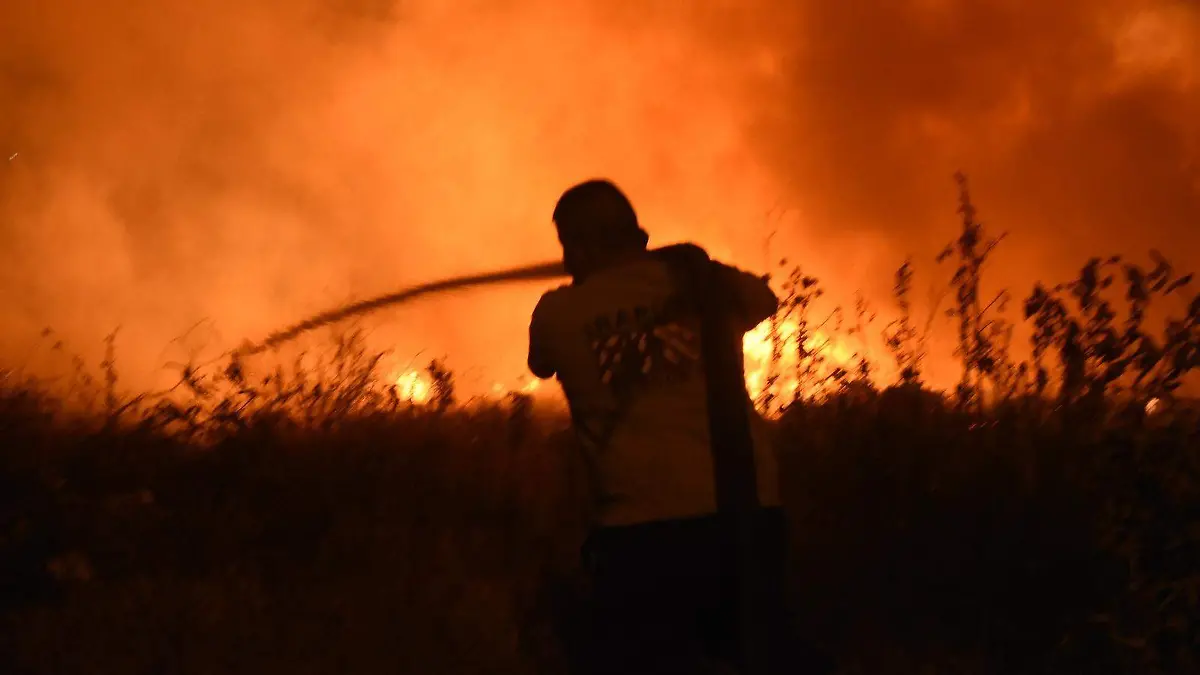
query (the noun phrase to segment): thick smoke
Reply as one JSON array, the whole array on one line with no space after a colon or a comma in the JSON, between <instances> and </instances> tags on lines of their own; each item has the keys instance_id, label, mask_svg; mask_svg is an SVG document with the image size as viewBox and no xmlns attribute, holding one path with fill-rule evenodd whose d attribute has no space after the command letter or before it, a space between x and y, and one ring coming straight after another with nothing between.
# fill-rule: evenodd
<instances>
[{"instance_id":1,"label":"thick smoke","mask_svg":"<svg viewBox=\"0 0 1200 675\"><path fill-rule=\"evenodd\" d=\"M821 242L853 244L862 237L886 240L885 251L935 249L952 235L954 188L949 175L959 167L970 174L982 216L996 232L1008 230L1013 238L1002 252L1004 281L1029 283L1032 275L1066 274L1089 256L1157 247L1195 268L1200 261L1200 8L1196 3L1111 0L1038 3L915 0L872 5L869 11L858 3L805 2L799 11L780 20L780 75L773 95L757 106L759 156L809 199L808 217L825 225Z\"/></svg>"},{"instance_id":2,"label":"thick smoke","mask_svg":"<svg viewBox=\"0 0 1200 675\"><path fill-rule=\"evenodd\" d=\"M891 272L908 252L928 260L955 232L953 171L970 172L982 215L994 229L1011 232L994 269L995 281L1027 287L1035 277L1065 277L1088 256L1158 246L1188 268L1200 264L1195 228L1200 219L1200 9L1186 3L1125 1L1030 3L923 0L895 3L784 2L425 1L343 0L77 3L64 0L9 0L0 7L0 285L3 361L21 363L47 325L90 360L98 357L102 336L119 324L118 355L133 381L202 346L211 354L337 303L445 276L534 262L557 254L548 216L556 195L575 180L605 174L627 187L656 243L693 238L744 265L761 269L785 253L846 293L860 286L883 302ZM524 324L540 285L474 293L373 318L373 338L403 355L448 353L484 383L522 373ZM212 321L181 344L169 341L205 317ZM769 255L763 242L777 228Z\"/></svg>"}]
</instances>

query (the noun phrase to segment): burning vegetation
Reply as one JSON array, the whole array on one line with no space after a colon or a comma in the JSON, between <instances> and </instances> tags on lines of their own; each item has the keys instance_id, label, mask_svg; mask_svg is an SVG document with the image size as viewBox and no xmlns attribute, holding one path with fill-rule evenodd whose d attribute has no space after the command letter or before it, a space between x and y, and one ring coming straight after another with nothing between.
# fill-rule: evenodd
<instances>
[{"instance_id":1,"label":"burning vegetation","mask_svg":"<svg viewBox=\"0 0 1200 675\"><path fill-rule=\"evenodd\" d=\"M699 241L717 258L771 275L782 308L745 337L746 385L775 431L793 537L796 622L848 673L1200 673L1200 409L1200 301L1188 271L1200 263L1200 10L1179 0L1088 0L858 3L823 0L707 2L576 0L361 0L97 2L0 1L0 306L0 482L0 673L553 673L577 623L587 486L554 384L519 377L534 284L439 300L248 355L226 351L326 305L412 283L555 256L547 208L567 180L600 171L621 178L656 241ZM976 195L960 176L957 236L945 246L946 174L970 166ZM993 221L1014 225L1011 239L980 223L975 196ZM178 340L171 338L199 317L211 318Z\"/></svg>"},{"instance_id":2,"label":"burning vegetation","mask_svg":"<svg viewBox=\"0 0 1200 675\"><path fill-rule=\"evenodd\" d=\"M285 363L257 357L183 366L177 387L131 396L120 385L114 335L97 379L82 364L62 396L15 371L5 376L0 403L4 586L0 587L8 672L376 672L527 672L560 664L560 646L577 621L578 547L586 521L586 488L563 416L533 383L464 399L446 362L389 368L389 355L368 351L360 329L338 332L330 349ZM798 622L852 673L912 673L944 668L981 672L1187 672L1197 667L1197 503L1200 493L1200 409L1181 394L1200 365L1200 298L1161 255L1148 268L1119 258L1087 261L1073 283L1036 285L1018 318L1005 319L1009 294L981 294L983 264L995 243L981 232L963 180L960 235L940 259L954 267L944 309L958 330L961 377L942 394L924 382L930 343L908 300L916 267L907 261L894 276L897 318L877 327L874 309L861 300L852 313L816 310L821 282L796 268L780 280L781 312L746 336L747 382L764 412L775 418L787 508L794 522ZM1020 360L1011 337L1018 323L1031 326L1029 357ZM874 335L883 358L870 359L867 347Z\"/></svg>"}]
</instances>

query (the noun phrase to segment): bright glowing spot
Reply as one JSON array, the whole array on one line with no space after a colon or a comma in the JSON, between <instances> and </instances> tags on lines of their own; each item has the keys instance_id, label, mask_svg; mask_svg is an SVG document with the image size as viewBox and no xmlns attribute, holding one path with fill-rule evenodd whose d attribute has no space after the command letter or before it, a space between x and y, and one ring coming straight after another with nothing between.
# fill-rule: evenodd
<instances>
[{"instance_id":1,"label":"bright glowing spot","mask_svg":"<svg viewBox=\"0 0 1200 675\"><path fill-rule=\"evenodd\" d=\"M418 404L428 402L431 392L431 384L423 372L412 370L398 376L395 381L398 396L403 400Z\"/></svg>"},{"instance_id":2,"label":"bright glowing spot","mask_svg":"<svg viewBox=\"0 0 1200 675\"><path fill-rule=\"evenodd\" d=\"M525 384L518 387L507 385L501 382L493 384L491 390L493 396L498 397L504 397L516 393L529 395L533 395L539 391L542 384L539 380L530 378Z\"/></svg>"},{"instance_id":3,"label":"bright glowing spot","mask_svg":"<svg viewBox=\"0 0 1200 675\"><path fill-rule=\"evenodd\" d=\"M803 351L797 346L799 327L796 321L786 321L780 324L777 336L779 352L777 360L774 355L775 347L771 332L771 322L767 320L745 335L743 342L747 391L756 400L762 400L769 390L777 404L790 402L798 398L817 395L828 385L830 374L839 369L850 370L857 358L854 352L821 331L812 331L805 341ZM401 398L418 403L428 401L432 385L423 372L409 371L395 379ZM501 398L514 393L533 395L548 391L538 379L530 378L522 384L495 382L490 387L491 396ZM769 415L779 410L762 410Z\"/></svg>"},{"instance_id":4,"label":"bright glowing spot","mask_svg":"<svg viewBox=\"0 0 1200 675\"><path fill-rule=\"evenodd\" d=\"M1160 399L1156 398L1151 398L1146 404L1145 409L1147 414L1153 414L1159 411L1161 407L1161 403Z\"/></svg>"},{"instance_id":5,"label":"bright glowing spot","mask_svg":"<svg viewBox=\"0 0 1200 675\"><path fill-rule=\"evenodd\" d=\"M773 339L771 333L771 320L762 323L744 337L743 343L747 390L756 401L768 393L781 402L789 402L798 397L815 395L822 390L830 373L839 368L849 369L855 357L853 352L821 331L811 331L804 342L802 351L799 344L799 324L794 321L785 321L779 325L777 336ZM778 342L778 360L773 359L777 340Z\"/></svg>"}]
</instances>

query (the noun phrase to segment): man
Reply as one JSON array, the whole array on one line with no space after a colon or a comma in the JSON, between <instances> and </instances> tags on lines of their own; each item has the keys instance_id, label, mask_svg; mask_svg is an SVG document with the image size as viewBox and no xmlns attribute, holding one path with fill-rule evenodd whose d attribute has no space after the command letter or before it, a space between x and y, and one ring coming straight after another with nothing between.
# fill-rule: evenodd
<instances>
[{"instance_id":1,"label":"man","mask_svg":"<svg viewBox=\"0 0 1200 675\"><path fill-rule=\"evenodd\" d=\"M627 197L611 182L592 179L564 192L553 214L571 284L545 293L534 310L530 326L529 369L541 379L557 377L564 391L595 491L594 529L586 548L593 579L595 611L591 645L580 667L594 673L650 674L714 672L713 661L739 661L737 574L740 568L726 521L719 515L704 363L701 357L701 319L671 263L661 253L647 250L648 237ZM750 419L757 497L767 528L760 528L765 554L757 573L774 585L773 599L782 604L784 537L776 469L765 423L755 410L739 376L736 386ZM775 313L779 301L763 278L712 261L695 249L731 302L730 330L735 330L739 361L742 335ZM765 630L782 630L781 616Z\"/></svg>"}]
</instances>

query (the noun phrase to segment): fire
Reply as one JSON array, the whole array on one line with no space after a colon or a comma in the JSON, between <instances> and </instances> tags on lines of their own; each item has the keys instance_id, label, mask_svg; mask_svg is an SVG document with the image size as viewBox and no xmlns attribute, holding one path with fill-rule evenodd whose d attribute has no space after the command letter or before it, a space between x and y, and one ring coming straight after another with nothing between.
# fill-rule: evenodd
<instances>
[{"instance_id":1,"label":"fire","mask_svg":"<svg viewBox=\"0 0 1200 675\"><path fill-rule=\"evenodd\" d=\"M515 389L500 382L493 384L492 389L492 394L497 397L502 397L514 393L518 393L528 395L534 395L540 391L542 381L532 378L523 385Z\"/></svg>"},{"instance_id":2,"label":"fire","mask_svg":"<svg viewBox=\"0 0 1200 675\"><path fill-rule=\"evenodd\" d=\"M749 393L756 401L769 393L779 400L791 401L803 385L807 390L802 395L813 395L820 389L821 381L834 368L848 368L855 359L855 354L843 344L819 330L811 331L804 345L807 352L818 355L824 359L822 363L814 365L813 373L816 377L812 381L802 382L798 370L806 364L799 363L798 334L800 325L795 321L784 321L779 325L777 337L780 349L780 359L772 364L774 348L771 332L771 321L767 320L745 335L743 341L746 369L746 382ZM770 379L773 373L775 377L773 384Z\"/></svg>"},{"instance_id":3,"label":"fire","mask_svg":"<svg viewBox=\"0 0 1200 675\"><path fill-rule=\"evenodd\" d=\"M786 321L779 324L779 360L773 360L772 322L768 319L746 334L742 343L745 360L746 389L756 401L761 401L769 392L776 401L792 401L801 387L805 389L802 396L819 393L826 378L834 369L851 369L857 358L856 354L842 342L820 330L812 330L804 344L806 352L817 355L821 362L812 365L809 376L801 376L808 364L799 363L797 340L800 325L795 321ZM431 376L424 370L408 369L390 377L400 399L415 405L424 405L432 399L434 384ZM547 389L541 381L529 376L523 383L494 382L484 398L501 399L512 394L536 395L553 394L555 388Z\"/></svg>"},{"instance_id":4,"label":"fire","mask_svg":"<svg viewBox=\"0 0 1200 675\"><path fill-rule=\"evenodd\" d=\"M398 396L401 400L415 405L424 405L431 401L434 389L434 382L429 373L421 370L409 369L390 378ZM531 378L526 383L516 387L499 382L494 383L490 391L492 398L502 398L514 393L519 393L529 395L535 395L541 392L541 381Z\"/></svg>"},{"instance_id":5,"label":"fire","mask_svg":"<svg viewBox=\"0 0 1200 675\"><path fill-rule=\"evenodd\" d=\"M397 394L401 399L416 404L423 404L429 401L432 389L432 382L426 373L414 370L409 370L396 377L394 382Z\"/></svg>"},{"instance_id":6,"label":"fire","mask_svg":"<svg viewBox=\"0 0 1200 675\"><path fill-rule=\"evenodd\" d=\"M824 359L814 366L812 381L802 382L799 374L797 340L799 325L794 321L786 321L780 324L778 334L781 357L773 364L773 346L771 332L771 321L767 320L745 335L743 342L748 393L757 401L769 392L779 401L791 401L803 385L807 389L801 394L810 395L818 392L825 377L835 368L850 368L857 356L842 343L832 338L822 331L812 331L805 345L807 351ZM418 405L428 403L432 396L434 384L429 374L421 370L410 369L392 377L397 394L402 400ZM491 398L500 399L512 394L541 395L547 391L542 382L534 378L530 378L522 384L515 385L495 381L489 392ZM772 372L776 378L771 382Z\"/></svg>"}]
</instances>

